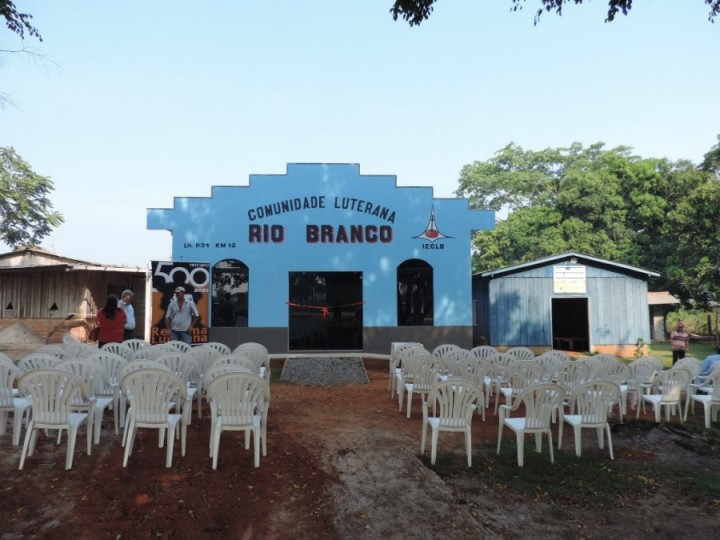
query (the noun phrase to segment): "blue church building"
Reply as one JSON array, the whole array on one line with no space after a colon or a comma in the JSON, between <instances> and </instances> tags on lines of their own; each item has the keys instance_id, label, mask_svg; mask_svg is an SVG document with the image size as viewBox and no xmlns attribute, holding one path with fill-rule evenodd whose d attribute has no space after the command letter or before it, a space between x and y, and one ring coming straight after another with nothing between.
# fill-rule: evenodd
<instances>
[{"instance_id":1,"label":"blue church building","mask_svg":"<svg viewBox=\"0 0 720 540\"><path fill-rule=\"evenodd\" d=\"M399 187L392 175L361 175L358 164L289 164L284 175L251 175L248 186L212 186L210 197L175 197L172 209L148 209L147 228L172 232L172 261L207 264L209 279L209 321L204 321L211 339L233 346L249 340L265 344L272 353L331 350L387 353L394 341L419 341L430 347L447 341L468 347L472 345L473 323L471 280L471 239L473 231L494 229L494 211L470 210L467 199L435 198L431 187Z\"/></svg>"}]
</instances>

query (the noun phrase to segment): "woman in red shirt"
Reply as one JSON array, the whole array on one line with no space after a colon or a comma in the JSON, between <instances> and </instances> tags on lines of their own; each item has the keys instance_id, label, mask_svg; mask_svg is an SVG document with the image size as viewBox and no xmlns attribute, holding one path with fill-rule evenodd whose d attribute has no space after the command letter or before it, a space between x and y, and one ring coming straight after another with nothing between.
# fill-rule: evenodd
<instances>
[{"instance_id":1,"label":"woman in red shirt","mask_svg":"<svg viewBox=\"0 0 720 540\"><path fill-rule=\"evenodd\" d=\"M118 308L118 297L115 295L110 295L107 300L104 308L98 311L97 317L99 325L98 338L98 346L101 347L106 343L117 342L122 342L124 335L124 328L126 321L126 315L124 311Z\"/></svg>"}]
</instances>

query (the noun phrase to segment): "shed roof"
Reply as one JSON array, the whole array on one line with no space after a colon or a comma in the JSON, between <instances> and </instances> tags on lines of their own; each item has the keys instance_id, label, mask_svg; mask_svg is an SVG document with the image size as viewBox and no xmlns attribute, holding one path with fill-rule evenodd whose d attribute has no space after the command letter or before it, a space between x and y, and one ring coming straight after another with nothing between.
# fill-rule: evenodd
<instances>
[{"instance_id":1,"label":"shed roof","mask_svg":"<svg viewBox=\"0 0 720 540\"><path fill-rule=\"evenodd\" d=\"M662 305L679 304L680 300L675 297L667 291L653 291L648 293L648 305Z\"/></svg>"},{"instance_id":2,"label":"shed roof","mask_svg":"<svg viewBox=\"0 0 720 540\"><path fill-rule=\"evenodd\" d=\"M107 265L64 257L40 248L33 247L0 254L0 271L19 271L31 269L37 270L46 269L59 269L63 268L67 271L101 271L135 273L141 273L145 274L148 270L138 267L134 267Z\"/></svg>"},{"instance_id":3,"label":"shed roof","mask_svg":"<svg viewBox=\"0 0 720 540\"><path fill-rule=\"evenodd\" d=\"M633 273L641 274L647 277L656 277L661 275L656 272L638 267L608 260L583 254L576 252L570 251L559 254L537 259L523 263L475 274L474 277L496 277L511 274L565 260L574 258L578 262L593 263L596 265L610 267Z\"/></svg>"}]
</instances>

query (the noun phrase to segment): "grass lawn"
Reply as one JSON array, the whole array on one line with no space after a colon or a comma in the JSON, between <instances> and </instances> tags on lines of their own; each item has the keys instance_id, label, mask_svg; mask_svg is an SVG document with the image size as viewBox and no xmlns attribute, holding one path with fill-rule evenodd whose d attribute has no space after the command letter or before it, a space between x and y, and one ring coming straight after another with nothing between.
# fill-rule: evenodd
<instances>
[{"instance_id":1,"label":"grass lawn","mask_svg":"<svg viewBox=\"0 0 720 540\"><path fill-rule=\"evenodd\" d=\"M650 355L663 359L665 367L668 368L672 365L672 353L669 342L652 342ZM691 342L689 350L688 356L693 356L701 360L711 354L716 354L714 343L709 341L704 342Z\"/></svg>"}]
</instances>

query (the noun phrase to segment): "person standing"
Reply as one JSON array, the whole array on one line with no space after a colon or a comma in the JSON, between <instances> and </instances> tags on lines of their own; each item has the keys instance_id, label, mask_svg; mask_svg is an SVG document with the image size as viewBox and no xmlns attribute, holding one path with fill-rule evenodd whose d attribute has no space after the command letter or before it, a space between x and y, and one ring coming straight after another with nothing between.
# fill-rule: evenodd
<instances>
[{"instance_id":1,"label":"person standing","mask_svg":"<svg viewBox=\"0 0 720 540\"><path fill-rule=\"evenodd\" d=\"M192 342L192 337L191 332L199 318L199 313L194 303L186 300L184 287L178 286L175 290L175 301L171 301L166 312L166 328L171 329L171 339L175 341L182 341L190 345Z\"/></svg>"},{"instance_id":2,"label":"person standing","mask_svg":"<svg viewBox=\"0 0 720 540\"><path fill-rule=\"evenodd\" d=\"M117 306L119 301L116 295L110 295L107 300L105 306L99 310L97 315L99 327L98 332L98 346L101 347L105 344L115 342L123 342L124 330L127 318L124 311Z\"/></svg>"},{"instance_id":3,"label":"person standing","mask_svg":"<svg viewBox=\"0 0 720 540\"><path fill-rule=\"evenodd\" d=\"M134 292L128 289L127 289L122 292L118 307L125 312L127 320L124 327L124 334L123 341L128 340L133 338L136 325L133 303L134 296Z\"/></svg>"},{"instance_id":4,"label":"person standing","mask_svg":"<svg viewBox=\"0 0 720 540\"><path fill-rule=\"evenodd\" d=\"M673 358L673 366L679 359L684 358L689 349L689 335L685 331L685 326L684 322L680 321L677 324L676 330L672 331L670 335L670 342Z\"/></svg>"}]
</instances>

